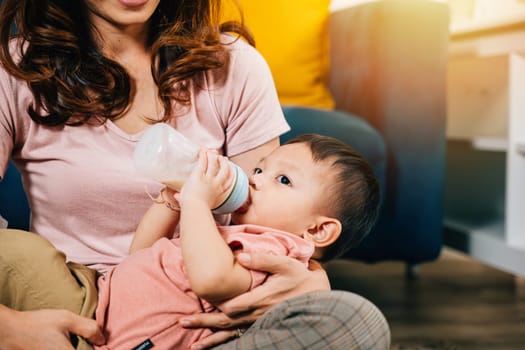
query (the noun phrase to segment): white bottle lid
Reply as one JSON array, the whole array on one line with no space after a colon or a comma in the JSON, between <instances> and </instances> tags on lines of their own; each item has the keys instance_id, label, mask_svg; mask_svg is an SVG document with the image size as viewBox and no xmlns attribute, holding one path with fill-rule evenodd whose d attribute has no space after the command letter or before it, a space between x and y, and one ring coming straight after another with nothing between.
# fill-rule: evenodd
<instances>
[{"instance_id":1,"label":"white bottle lid","mask_svg":"<svg viewBox=\"0 0 525 350\"><path fill-rule=\"evenodd\" d=\"M243 205L246 201L248 197L249 185L248 177L244 171L238 166L230 161L230 166L234 169L236 174L235 178L235 182L232 191L226 200L217 208L213 209L213 213L218 214L223 214L232 213Z\"/></svg>"}]
</instances>

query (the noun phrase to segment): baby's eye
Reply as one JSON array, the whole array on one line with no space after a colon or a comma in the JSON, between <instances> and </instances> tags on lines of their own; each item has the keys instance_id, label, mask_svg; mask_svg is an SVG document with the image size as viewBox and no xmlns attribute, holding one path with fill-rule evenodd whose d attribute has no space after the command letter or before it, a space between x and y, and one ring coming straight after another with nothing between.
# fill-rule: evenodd
<instances>
[{"instance_id":1,"label":"baby's eye","mask_svg":"<svg viewBox=\"0 0 525 350\"><path fill-rule=\"evenodd\" d=\"M262 169L260 168L254 168L253 172L254 174L258 174L262 173Z\"/></svg>"},{"instance_id":2,"label":"baby's eye","mask_svg":"<svg viewBox=\"0 0 525 350\"><path fill-rule=\"evenodd\" d=\"M291 185L291 182L288 177L284 175L281 175L277 177L277 181L280 183L284 184L285 185Z\"/></svg>"}]
</instances>

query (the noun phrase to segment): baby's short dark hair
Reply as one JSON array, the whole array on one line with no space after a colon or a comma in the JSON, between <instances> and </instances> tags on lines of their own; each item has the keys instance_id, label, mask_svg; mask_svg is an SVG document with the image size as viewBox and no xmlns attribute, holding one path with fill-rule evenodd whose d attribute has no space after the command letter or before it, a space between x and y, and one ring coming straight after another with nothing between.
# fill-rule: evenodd
<instances>
[{"instance_id":1,"label":"baby's short dark hair","mask_svg":"<svg viewBox=\"0 0 525 350\"><path fill-rule=\"evenodd\" d=\"M331 216L340 220L342 227L341 235L335 243L325 249L321 260L325 261L339 257L356 245L370 232L378 217L380 202L380 191L378 182L368 161L350 146L335 138L316 134L303 134L290 140L285 144L300 143L308 144L315 162L330 162L330 167L336 168L335 182L328 186L327 200L325 204L328 208Z\"/></svg>"}]
</instances>

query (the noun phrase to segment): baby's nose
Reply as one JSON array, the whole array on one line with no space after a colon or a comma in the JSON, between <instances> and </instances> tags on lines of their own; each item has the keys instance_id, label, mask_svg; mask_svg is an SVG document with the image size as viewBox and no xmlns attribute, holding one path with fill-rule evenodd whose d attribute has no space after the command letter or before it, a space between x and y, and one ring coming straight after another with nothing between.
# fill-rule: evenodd
<instances>
[{"instance_id":1,"label":"baby's nose","mask_svg":"<svg viewBox=\"0 0 525 350\"><path fill-rule=\"evenodd\" d=\"M258 176L258 174L254 174L249 178L249 182L250 186L256 190L257 190L260 188L261 182L261 176Z\"/></svg>"}]
</instances>

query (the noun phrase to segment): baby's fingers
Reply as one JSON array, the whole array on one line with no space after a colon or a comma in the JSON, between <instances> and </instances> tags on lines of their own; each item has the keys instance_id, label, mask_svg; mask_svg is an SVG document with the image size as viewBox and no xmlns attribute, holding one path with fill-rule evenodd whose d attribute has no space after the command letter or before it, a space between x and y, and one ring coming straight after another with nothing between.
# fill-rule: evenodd
<instances>
[{"instance_id":1,"label":"baby's fingers","mask_svg":"<svg viewBox=\"0 0 525 350\"><path fill-rule=\"evenodd\" d=\"M214 152L212 151L207 151L206 153L207 161L206 176L213 177L217 176L217 172L218 173L220 169L219 160L220 156Z\"/></svg>"},{"instance_id":2,"label":"baby's fingers","mask_svg":"<svg viewBox=\"0 0 525 350\"><path fill-rule=\"evenodd\" d=\"M205 174L207 170L208 164L208 157L207 153L208 153L205 149L201 148L198 154L197 163L193 171L198 173L199 174Z\"/></svg>"},{"instance_id":3,"label":"baby's fingers","mask_svg":"<svg viewBox=\"0 0 525 350\"><path fill-rule=\"evenodd\" d=\"M219 170L217 174L216 173L217 181L218 181L222 183L226 189L229 188L233 179L232 172L232 170L228 161L226 157L222 156L219 156L218 162L219 166Z\"/></svg>"}]
</instances>

